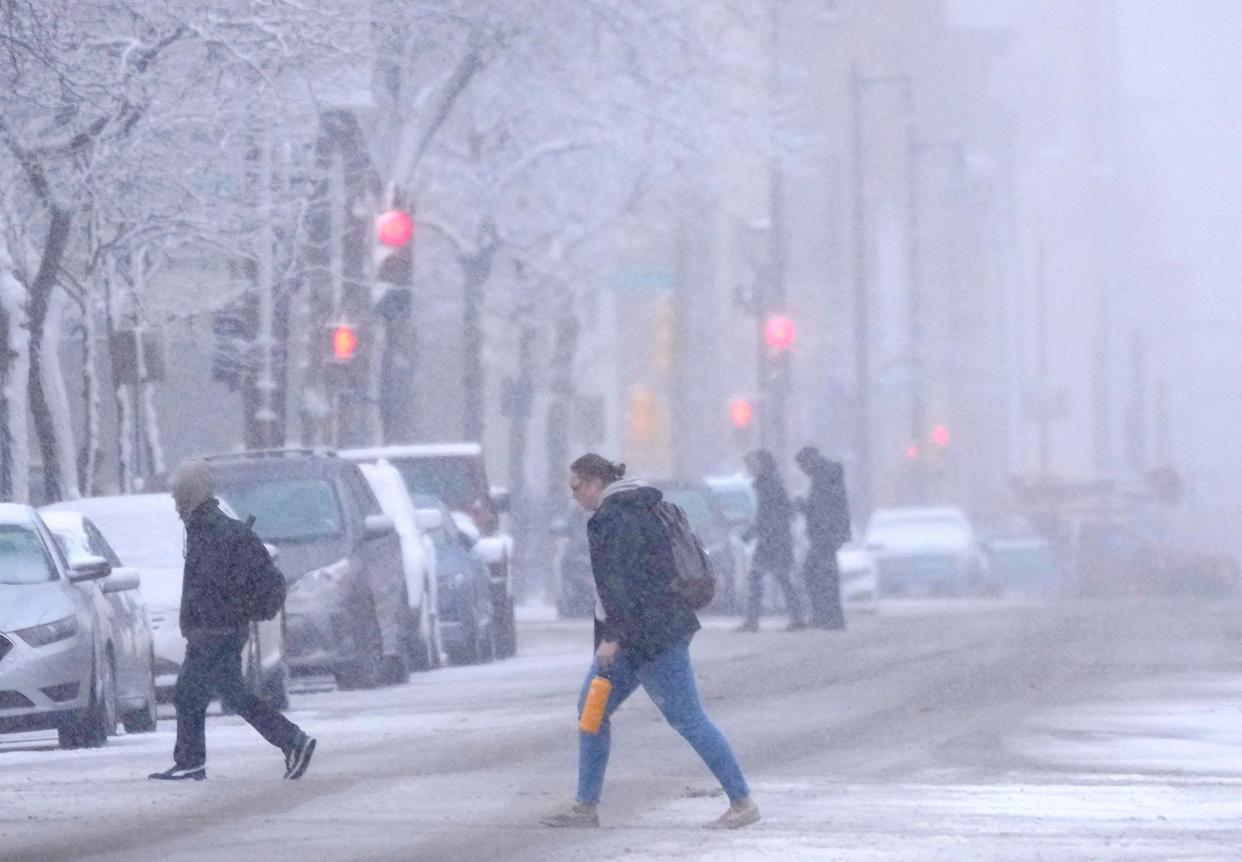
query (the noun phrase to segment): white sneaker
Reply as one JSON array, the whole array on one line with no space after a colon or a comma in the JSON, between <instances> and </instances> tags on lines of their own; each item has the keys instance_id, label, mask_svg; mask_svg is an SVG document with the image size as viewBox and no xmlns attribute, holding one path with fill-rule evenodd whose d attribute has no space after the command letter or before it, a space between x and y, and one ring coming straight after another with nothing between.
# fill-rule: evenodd
<instances>
[{"instance_id":1,"label":"white sneaker","mask_svg":"<svg viewBox=\"0 0 1242 862\"><path fill-rule=\"evenodd\" d=\"M563 810L541 818L541 822L544 826L566 828L593 828L599 826L599 821L596 804L576 802L573 805Z\"/></svg>"},{"instance_id":2,"label":"white sneaker","mask_svg":"<svg viewBox=\"0 0 1242 862\"><path fill-rule=\"evenodd\" d=\"M738 829L758 822L761 818L759 808L752 798L748 797L746 799L730 805L729 809L720 817L705 824L703 828L714 829Z\"/></svg>"}]
</instances>

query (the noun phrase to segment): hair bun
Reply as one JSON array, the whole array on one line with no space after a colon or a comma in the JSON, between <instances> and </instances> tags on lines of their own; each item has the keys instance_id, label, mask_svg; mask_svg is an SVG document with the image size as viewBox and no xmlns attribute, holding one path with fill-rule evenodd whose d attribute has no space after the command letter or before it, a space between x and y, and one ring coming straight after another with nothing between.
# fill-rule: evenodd
<instances>
[{"instance_id":1,"label":"hair bun","mask_svg":"<svg viewBox=\"0 0 1242 862\"><path fill-rule=\"evenodd\" d=\"M614 465L615 471L615 476L616 480L620 480L625 476L626 470L626 465L623 463L619 463Z\"/></svg>"}]
</instances>

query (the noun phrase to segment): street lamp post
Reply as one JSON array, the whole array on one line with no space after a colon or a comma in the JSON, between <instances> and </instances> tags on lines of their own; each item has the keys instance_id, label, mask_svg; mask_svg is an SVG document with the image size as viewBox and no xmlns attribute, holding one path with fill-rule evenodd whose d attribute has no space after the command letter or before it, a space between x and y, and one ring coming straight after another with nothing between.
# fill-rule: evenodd
<instances>
[{"instance_id":1,"label":"street lamp post","mask_svg":"<svg viewBox=\"0 0 1242 862\"><path fill-rule=\"evenodd\" d=\"M922 293L920 281L920 158L928 152L940 149L952 151L960 163L964 147L961 141L925 141L919 139L915 124L908 125L907 149L908 233L908 251L907 258L909 274L908 294L909 340L911 375L911 444L922 450L927 432L926 400L925 395L926 376L923 361L923 322ZM917 458L912 461L913 479L913 491L916 501L924 502L927 491L927 473L924 458Z\"/></svg>"},{"instance_id":2,"label":"street lamp post","mask_svg":"<svg viewBox=\"0 0 1242 862\"><path fill-rule=\"evenodd\" d=\"M852 483L857 489L860 511L869 509L871 494L870 363L867 233L866 226L864 142L864 92L870 86L901 85L907 106L910 101L912 82L910 75L872 76L863 75L856 60L851 66L849 84L852 160L854 308L855 351L856 469L857 476Z\"/></svg>"}]
</instances>

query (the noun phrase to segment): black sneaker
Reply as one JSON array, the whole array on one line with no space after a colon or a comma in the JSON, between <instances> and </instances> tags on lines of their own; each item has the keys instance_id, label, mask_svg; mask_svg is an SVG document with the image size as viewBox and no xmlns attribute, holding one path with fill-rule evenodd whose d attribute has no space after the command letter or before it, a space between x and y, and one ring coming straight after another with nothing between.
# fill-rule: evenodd
<instances>
[{"instance_id":1,"label":"black sneaker","mask_svg":"<svg viewBox=\"0 0 1242 862\"><path fill-rule=\"evenodd\" d=\"M285 752L287 769L284 778L293 780L300 778L307 770L316 746L316 740L303 733L293 745Z\"/></svg>"},{"instance_id":2,"label":"black sneaker","mask_svg":"<svg viewBox=\"0 0 1242 862\"><path fill-rule=\"evenodd\" d=\"M153 780L161 780L174 781L187 780L202 781L206 779L206 771L204 766L189 768L175 766L163 772L152 773L148 777Z\"/></svg>"}]
</instances>

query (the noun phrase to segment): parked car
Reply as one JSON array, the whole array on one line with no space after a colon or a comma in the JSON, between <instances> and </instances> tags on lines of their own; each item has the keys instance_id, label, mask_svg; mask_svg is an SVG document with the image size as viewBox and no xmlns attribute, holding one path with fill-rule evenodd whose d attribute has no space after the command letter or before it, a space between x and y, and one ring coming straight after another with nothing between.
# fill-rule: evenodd
<instances>
[{"instance_id":1,"label":"parked car","mask_svg":"<svg viewBox=\"0 0 1242 862\"><path fill-rule=\"evenodd\" d=\"M739 580L740 568L737 563L733 529L708 485L701 481L682 480L654 481L654 486L662 490L666 500L679 506L684 510L691 526L711 559L718 583L715 597L711 606L712 610L729 611L736 609L745 596L744 580Z\"/></svg>"},{"instance_id":2,"label":"parked car","mask_svg":"<svg viewBox=\"0 0 1242 862\"><path fill-rule=\"evenodd\" d=\"M79 513L66 511L48 511L40 514L70 567L80 560L99 558L107 560L112 572L99 586L111 634L116 665L114 674L118 717L128 733L153 732L157 726L154 643L145 605L139 590L140 572L124 565L105 537L89 518Z\"/></svg>"},{"instance_id":3,"label":"parked car","mask_svg":"<svg viewBox=\"0 0 1242 862\"><path fill-rule=\"evenodd\" d=\"M352 461L365 462L385 459L392 463L401 474L411 495L427 495L440 499L449 509L470 516L484 541L477 546L477 550L490 572L497 652L502 658L516 653L517 637L514 613L514 588L512 570L513 538L503 527L502 514L507 505L504 495L495 493L488 482L483 451L479 443L434 444L389 446L341 451L341 456Z\"/></svg>"},{"instance_id":4,"label":"parked car","mask_svg":"<svg viewBox=\"0 0 1242 862\"><path fill-rule=\"evenodd\" d=\"M841 600L846 613L875 613L878 609L879 587L879 576L875 560L868 550L854 542L841 547L837 552Z\"/></svg>"},{"instance_id":5,"label":"parked car","mask_svg":"<svg viewBox=\"0 0 1242 862\"><path fill-rule=\"evenodd\" d=\"M489 570L472 552L470 537L462 533L444 502L429 495L413 495L419 527L432 541L436 559L438 614L442 643L450 662L455 665L487 662L496 658L494 608Z\"/></svg>"},{"instance_id":6,"label":"parked car","mask_svg":"<svg viewBox=\"0 0 1242 862\"><path fill-rule=\"evenodd\" d=\"M409 611L414 621L409 648L413 670L429 670L440 666L442 648L438 622L435 552L432 542L419 528L416 510L400 475L388 461L381 460L374 463L362 463L359 467L379 502L385 514L392 518L400 542Z\"/></svg>"},{"instance_id":7,"label":"parked car","mask_svg":"<svg viewBox=\"0 0 1242 862\"><path fill-rule=\"evenodd\" d=\"M170 493L95 497L54 503L41 509L47 517L58 518L60 513L72 513L90 521L106 539L116 559L141 574L140 590L152 634L156 693L162 699L170 699L186 651L179 621L184 560L185 531ZM271 620L252 624L249 641L243 656L243 672L252 690L278 708L287 708L287 675L282 614ZM227 515L236 518L236 513L221 503Z\"/></svg>"},{"instance_id":8,"label":"parked car","mask_svg":"<svg viewBox=\"0 0 1242 862\"><path fill-rule=\"evenodd\" d=\"M410 614L399 539L392 519L384 511L357 466L327 450L283 449L207 456L219 495L244 518L254 517L255 533L279 551L277 563L290 585L286 602L286 647L290 667L296 672L325 671L331 673L340 689L364 688L407 681L411 659L407 651L415 621Z\"/></svg>"},{"instance_id":9,"label":"parked car","mask_svg":"<svg viewBox=\"0 0 1242 862\"><path fill-rule=\"evenodd\" d=\"M754 523L757 509L757 502L753 488L753 479L748 475L739 473L725 476L709 476L704 479L729 527L729 541L734 570L730 573L716 572L719 578L730 578L730 586L725 597L717 601L717 609L740 613L744 611L748 589L747 584L755 542L741 538ZM769 590L765 602L770 605L778 601L774 590ZM800 518L794 523L796 548L799 535L797 529ZM771 605L770 610L777 609Z\"/></svg>"},{"instance_id":10,"label":"parked car","mask_svg":"<svg viewBox=\"0 0 1242 862\"><path fill-rule=\"evenodd\" d=\"M919 595L952 596L989 592L987 563L971 522L962 510L954 507L914 508L877 509L870 519L866 534L866 547L876 559L881 593L893 595Z\"/></svg>"},{"instance_id":11,"label":"parked car","mask_svg":"<svg viewBox=\"0 0 1242 862\"><path fill-rule=\"evenodd\" d=\"M588 513L575 503L570 506L564 517L556 519L552 526L554 537L553 558L552 562L555 588L555 603L559 618L588 618L593 616L596 608L596 594L590 556L587 531Z\"/></svg>"},{"instance_id":12,"label":"parked car","mask_svg":"<svg viewBox=\"0 0 1242 862\"><path fill-rule=\"evenodd\" d=\"M1043 596L1050 595L1061 587L1061 574L1055 550L1052 544L1037 534L1030 533L1022 535L1007 534L989 538L983 544L988 560L990 581L1000 593Z\"/></svg>"},{"instance_id":13,"label":"parked car","mask_svg":"<svg viewBox=\"0 0 1242 862\"><path fill-rule=\"evenodd\" d=\"M108 595L137 588L139 578L133 571L113 573L107 560L97 556L79 556L70 565L52 535L32 507L16 504L0 504L0 732L56 729L61 748L96 747L106 744L122 712L137 731L154 729L143 721L150 707L150 673L135 689L130 666L144 657L128 655L125 634L114 629ZM117 670L126 668L123 683Z\"/></svg>"}]
</instances>

